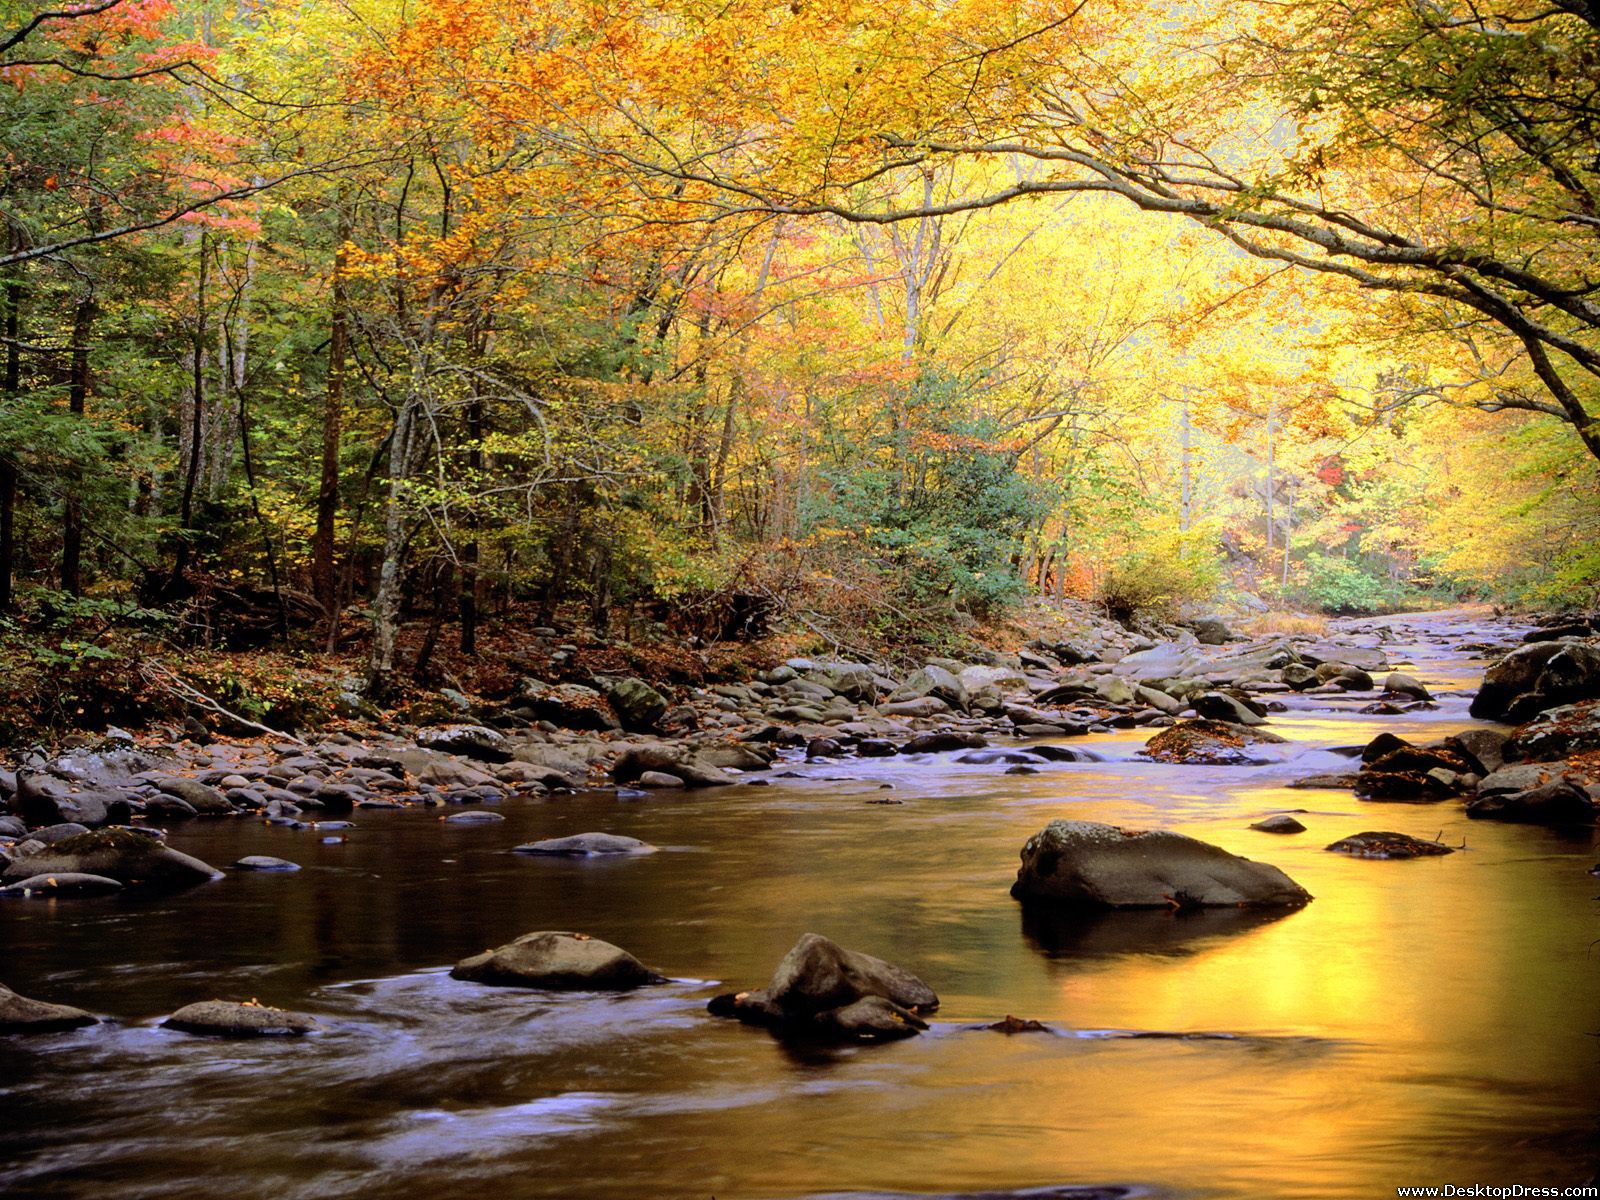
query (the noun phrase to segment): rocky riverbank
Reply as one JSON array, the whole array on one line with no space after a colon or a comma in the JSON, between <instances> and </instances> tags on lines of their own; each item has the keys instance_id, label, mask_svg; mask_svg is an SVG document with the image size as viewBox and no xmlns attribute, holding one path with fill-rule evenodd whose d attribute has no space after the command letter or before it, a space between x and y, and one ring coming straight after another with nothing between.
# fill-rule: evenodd
<instances>
[{"instance_id":1,"label":"rocky riverbank","mask_svg":"<svg viewBox=\"0 0 1600 1200\"><path fill-rule=\"evenodd\" d=\"M452 822L494 822L496 801L602 787L633 796L674 789L755 787L799 757L818 761L942 752L1018 774L1083 753L1062 741L1118 728L1151 727L1147 756L1173 763L1250 763L1256 747L1279 740L1269 723L1288 692L1358 701L1363 714L1404 713L1433 705L1428 685L1389 660L1387 626L1346 623L1325 636L1247 636L1209 618L1155 640L1104 621L1086 622L1072 639L1032 641L1015 653L988 652L978 661L931 660L914 670L891 672L881 663L791 657L746 680L670 690L627 675L552 685L528 677L508 700L484 705L459 697L459 719L413 729L342 733L319 740L210 737L193 721L185 737L115 733L60 753L31 752L0 771L0 867L7 890L79 894L129 884L206 880L212 871L154 855L162 825L240 816L337 836L355 811L438 805ZM1549 823L1592 819L1600 768L1600 641L1590 620L1567 618L1527 633L1525 642L1473 646L1489 665L1473 714L1523 723L1508 730L1489 726L1421 747L1384 735L1365 748L1348 773L1311 777L1305 786L1351 787L1364 801L1424 803L1460 798L1472 816ZM121 835L84 840L83 833L106 828Z\"/></svg>"}]
</instances>

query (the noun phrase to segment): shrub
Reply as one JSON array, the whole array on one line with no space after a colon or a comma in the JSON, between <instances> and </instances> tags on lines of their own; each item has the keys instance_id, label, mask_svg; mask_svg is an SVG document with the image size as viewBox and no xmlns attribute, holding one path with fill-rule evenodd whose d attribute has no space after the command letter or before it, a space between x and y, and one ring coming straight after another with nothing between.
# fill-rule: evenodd
<instances>
[{"instance_id":1,"label":"shrub","mask_svg":"<svg viewBox=\"0 0 1600 1200\"><path fill-rule=\"evenodd\" d=\"M1357 559L1330 556L1314 552L1306 558L1306 580L1303 587L1306 600L1322 611L1339 614L1369 614L1392 609L1403 603L1407 591L1401 584L1366 567Z\"/></svg>"},{"instance_id":2,"label":"shrub","mask_svg":"<svg viewBox=\"0 0 1600 1200\"><path fill-rule=\"evenodd\" d=\"M1184 603L1205 601L1213 597L1221 581L1221 568L1209 530L1164 533L1116 558L1105 571L1097 589L1097 598L1113 618L1125 623L1138 619L1170 619Z\"/></svg>"}]
</instances>

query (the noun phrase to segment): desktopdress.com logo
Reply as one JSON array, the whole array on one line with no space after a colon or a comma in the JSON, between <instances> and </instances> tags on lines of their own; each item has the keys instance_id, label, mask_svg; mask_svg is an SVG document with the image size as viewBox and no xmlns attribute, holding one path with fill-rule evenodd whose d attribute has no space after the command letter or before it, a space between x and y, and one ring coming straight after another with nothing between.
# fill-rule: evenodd
<instances>
[{"instance_id":1,"label":"desktopdress.com logo","mask_svg":"<svg viewBox=\"0 0 1600 1200\"><path fill-rule=\"evenodd\" d=\"M1399 1187L1396 1194L1401 1197L1509 1198L1562 1197L1600 1197L1600 1186L1551 1187L1547 1186L1513 1185L1504 1186L1486 1185L1475 1185L1465 1186L1445 1185L1436 1187Z\"/></svg>"}]
</instances>

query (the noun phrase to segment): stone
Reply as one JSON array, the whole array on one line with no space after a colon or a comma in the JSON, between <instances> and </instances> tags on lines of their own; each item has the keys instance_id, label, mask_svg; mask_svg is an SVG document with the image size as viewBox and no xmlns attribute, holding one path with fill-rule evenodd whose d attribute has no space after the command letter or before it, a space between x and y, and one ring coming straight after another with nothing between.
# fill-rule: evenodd
<instances>
[{"instance_id":1,"label":"stone","mask_svg":"<svg viewBox=\"0 0 1600 1200\"><path fill-rule=\"evenodd\" d=\"M81 834L17 859L0 876L0 883L18 882L36 875L78 873L105 876L129 886L184 887L220 878L221 874L206 863L168 847L150 834L120 826Z\"/></svg>"},{"instance_id":2,"label":"stone","mask_svg":"<svg viewBox=\"0 0 1600 1200\"><path fill-rule=\"evenodd\" d=\"M1414 700L1423 701L1431 701L1432 697L1427 688L1416 678L1406 673L1394 671L1387 676L1383 689L1386 694L1402 695Z\"/></svg>"},{"instance_id":3,"label":"stone","mask_svg":"<svg viewBox=\"0 0 1600 1200\"><path fill-rule=\"evenodd\" d=\"M1316 670L1304 664L1296 662L1284 666L1280 672L1280 678L1283 683L1297 691L1302 691L1316 686L1320 682Z\"/></svg>"},{"instance_id":4,"label":"stone","mask_svg":"<svg viewBox=\"0 0 1600 1200\"><path fill-rule=\"evenodd\" d=\"M471 810L451 814L442 818L440 823L458 826L493 824L503 822L506 818L501 814L496 812L481 810Z\"/></svg>"},{"instance_id":5,"label":"stone","mask_svg":"<svg viewBox=\"0 0 1600 1200\"><path fill-rule=\"evenodd\" d=\"M967 689L956 674L941 666L930 663L907 677L891 697L891 701L902 702L931 697L957 710L965 710L968 703Z\"/></svg>"},{"instance_id":6,"label":"stone","mask_svg":"<svg viewBox=\"0 0 1600 1200\"><path fill-rule=\"evenodd\" d=\"M766 990L771 1002L790 1016L815 1015L873 996L885 999L914 1012L932 1012L938 1007L938 998L931 988L910 972L873 956L848 950L825 937L810 933L803 935L779 963Z\"/></svg>"},{"instance_id":7,"label":"stone","mask_svg":"<svg viewBox=\"0 0 1600 1200\"><path fill-rule=\"evenodd\" d=\"M608 698L624 729L646 733L654 730L669 706L667 698L650 685L635 677L627 677L613 683L608 690Z\"/></svg>"},{"instance_id":8,"label":"stone","mask_svg":"<svg viewBox=\"0 0 1600 1200\"><path fill-rule=\"evenodd\" d=\"M163 1027L194 1034L238 1038L299 1036L314 1031L319 1025L312 1017L260 1004L212 1000L191 1004L179 1009L162 1022Z\"/></svg>"},{"instance_id":9,"label":"stone","mask_svg":"<svg viewBox=\"0 0 1600 1200\"><path fill-rule=\"evenodd\" d=\"M635 838L598 832L592 832L536 841L515 847L514 852L524 854L581 857L617 855L643 855L657 852L657 847Z\"/></svg>"},{"instance_id":10,"label":"stone","mask_svg":"<svg viewBox=\"0 0 1600 1200\"><path fill-rule=\"evenodd\" d=\"M1213 616L1200 618L1192 623L1196 639L1201 645L1221 646L1233 639L1234 634L1225 621L1218 617Z\"/></svg>"},{"instance_id":11,"label":"stone","mask_svg":"<svg viewBox=\"0 0 1600 1200\"><path fill-rule=\"evenodd\" d=\"M1401 833L1378 831L1368 831L1344 838L1327 846L1326 850L1355 857L1381 859L1405 859L1446 855L1454 852L1453 848L1440 842L1417 838Z\"/></svg>"},{"instance_id":12,"label":"stone","mask_svg":"<svg viewBox=\"0 0 1600 1200\"><path fill-rule=\"evenodd\" d=\"M777 967L767 989L720 995L707 1004L710 1013L768 1027L785 1036L832 1042L897 1040L927 1029L923 1016L937 1009L939 1001L932 989L911 973L879 958L846 949L819 934L804 934Z\"/></svg>"},{"instance_id":13,"label":"stone","mask_svg":"<svg viewBox=\"0 0 1600 1200\"><path fill-rule=\"evenodd\" d=\"M547 721L566 729L598 732L617 729L621 726L605 697L596 689L576 684L550 685L534 679L524 679L519 686L516 702L534 719Z\"/></svg>"},{"instance_id":14,"label":"stone","mask_svg":"<svg viewBox=\"0 0 1600 1200\"><path fill-rule=\"evenodd\" d=\"M0 984L0 1034L41 1033L65 1031L99 1023L97 1018L80 1009L36 1000L21 995Z\"/></svg>"},{"instance_id":15,"label":"stone","mask_svg":"<svg viewBox=\"0 0 1600 1200\"><path fill-rule=\"evenodd\" d=\"M1556 780L1524 791L1483 796L1472 801L1466 806L1466 815L1470 818L1495 820L1514 823L1549 825L1593 825L1599 810L1587 790L1566 780Z\"/></svg>"},{"instance_id":16,"label":"stone","mask_svg":"<svg viewBox=\"0 0 1600 1200\"><path fill-rule=\"evenodd\" d=\"M95 787L85 788L78 782L47 774L19 771L16 792L12 800L13 808L29 828L70 823L89 828L128 822L133 808L123 792Z\"/></svg>"},{"instance_id":17,"label":"stone","mask_svg":"<svg viewBox=\"0 0 1600 1200\"><path fill-rule=\"evenodd\" d=\"M636 781L638 787L655 790L680 789L685 786L685 781L677 775L662 771L650 770L642 773Z\"/></svg>"},{"instance_id":18,"label":"stone","mask_svg":"<svg viewBox=\"0 0 1600 1200\"><path fill-rule=\"evenodd\" d=\"M1185 908L1224 906L1301 907L1312 897L1278 868L1240 857L1213 845L1174 832L1129 830L1101 823L1056 820L1028 840L1021 852L1021 865L1011 894L1018 899L1093 908Z\"/></svg>"},{"instance_id":19,"label":"stone","mask_svg":"<svg viewBox=\"0 0 1600 1200\"><path fill-rule=\"evenodd\" d=\"M1580 700L1600 698L1600 649L1586 642L1564 640L1534 643L1515 649L1487 667L1481 687L1468 709L1472 716L1487 719L1525 720L1543 709Z\"/></svg>"},{"instance_id":20,"label":"stone","mask_svg":"<svg viewBox=\"0 0 1600 1200\"><path fill-rule=\"evenodd\" d=\"M1179 722L1159 732L1146 742L1144 753L1154 761L1188 765L1247 765L1257 761L1244 748L1255 742L1282 742L1282 738L1264 731L1220 721L1202 719Z\"/></svg>"},{"instance_id":21,"label":"stone","mask_svg":"<svg viewBox=\"0 0 1600 1200\"><path fill-rule=\"evenodd\" d=\"M415 741L420 748L461 756L492 763L504 763L512 760L512 746L504 734L480 725L456 724L425 728L417 731Z\"/></svg>"},{"instance_id":22,"label":"stone","mask_svg":"<svg viewBox=\"0 0 1600 1200\"><path fill-rule=\"evenodd\" d=\"M269 856L252 855L244 857L234 862L233 866L235 870L258 872L293 872L301 869L298 864L280 858Z\"/></svg>"},{"instance_id":23,"label":"stone","mask_svg":"<svg viewBox=\"0 0 1600 1200\"><path fill-rule=\"evenodd\" d=\"M923 733L914 737L900 747L900 754L936 753L947 752L964 749L980 749L987 746L987 740L979 734L948 731Z\"/></svg>"},{"instance_id":24,"label":"stone","mask_svg":"<svg viewBox=\"0 0 1600 1200\"><path fill-rule=\"evenodd\" d=\"M12 883L0 889L0 895L19 896L66 896L104 894L122 890L124 885L120 881L103 876L76 872L37 875Z\"/></svg>"},{"instance_id":25,"label":"stone","mask_svg":"<svg viewBox=\"0 0 1600 1200\"><path fill-rule=\"evenodd\" d=\"M543 931L530 933L497 948L459 961L450 973L453 978L495 986L512 986L559 990L618 991L664 982L664 977L643 966L636 958L614 945L582 933Z\"/></svg>"},{"instance_id":26,"label":"stone","mask_svg":"<svg viewBox=\"0 0 1600 1200\"><path fill-rule=\"evenodd\" d=\"M1277 834L1292 834L1306 831L1306 827L1292 815L1286 814L1275 814L1249 826L1253 830Z\"/></svg>"},{"instance_id":27,"label":"stone","mask_svg":"<svg viewBox=\"0 0 1600 1200\"><path fill-rule=\"evenodd\" d=\"M219 790L198 780L179 777L163 777L156 780L156 785L162 793L179 798L191 807L197 816L232 816L236 811Z\"/></svg>"},{"instance_id":28,"label":"stone","mask_svg":"<svg viewBox=\"0 0 1600 1200\"><path fill-rule=\"evenodd\" d=\"M1239 699L1221 691L1209 691L1192 697L1191 704L1198 715L1207 720L1227 722L1235 725L1256 726L1264 724L1264 718Z\"/></svg>"}]
</instances>

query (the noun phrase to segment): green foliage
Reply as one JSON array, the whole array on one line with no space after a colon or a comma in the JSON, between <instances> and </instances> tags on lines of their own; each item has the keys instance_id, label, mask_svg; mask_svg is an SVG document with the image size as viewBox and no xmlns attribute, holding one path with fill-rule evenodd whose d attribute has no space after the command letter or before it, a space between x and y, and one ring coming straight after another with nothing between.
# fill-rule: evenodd
<instances>
[{"instance_id":1,"label":"green foliage","mask_svg":"<svg viewBox=\"0 0 1600 1200\"><path fill-rule=\"evenodd\" d=\"M1360 560L1311 552L1305 561L1306 575L1303 591L1304 601L1323 611L1336 614L1370 614L1394 609L1404 603L1408 593L1402 584L1375 571Z\"/></svg>"},{"instance_id":2,"label":"green foliage","mask_svg":"<svg viewBox=\"0 0 1600 1200\"><path fill-rule=\"evenodd\" d=\"M1182 604L1208 601L1215 596L1223 575L1215 546L1215 532L1202 525L1187 531L1162 532L1114 559L1098 583L1096 597L1112 617L1125 622L1138 619L1161 619L1173 617Z\"/></svg>"}]
</instances>

